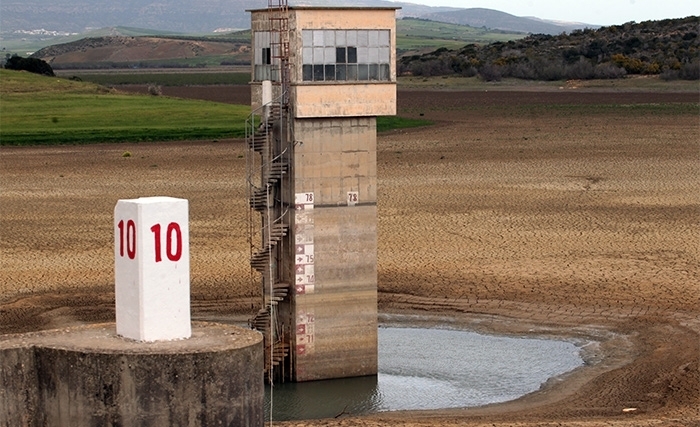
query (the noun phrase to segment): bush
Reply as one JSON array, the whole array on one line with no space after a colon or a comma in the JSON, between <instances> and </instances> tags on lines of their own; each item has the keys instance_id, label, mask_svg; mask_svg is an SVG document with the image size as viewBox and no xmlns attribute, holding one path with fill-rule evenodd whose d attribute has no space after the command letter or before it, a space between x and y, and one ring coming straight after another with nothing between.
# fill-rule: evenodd
<instances>
[{"instance_id":1,"label":"bush","mask_svg":"<svg viewBox=\"0 0 700 427\"><path fill-rule=\"evenodd\" d=\"M425 61L419 61L412 63L410 67L410 71L413 75L429 77L430 76L436 76L452 74L453 72L445 62L439 59L432 59Z\"/></svg>"},{"instance_id":2,"label":"bush","mask_svg":"<svg viewBox=\"0 0 700 427\"><path fill-rule=\"evenodd\" d=\"M460 75L464 77L473 77L477 75L478 74L478 70L474 67L473 66L469 66L467 67L462 69Z\"/></svg>"},{"instance_id":3,"label":"bush","mask_svg":"<svg viewBox=\"0 0 700 427\"><path fill-rule=\"evenodd\" d=\"M502 77L501 69L498 66L490 64L486 64L479 69L478 74L481 79L488 82L495 81L500 81Z\"/></svg>"},{"instance_id":4,"label":"bush","mask_svg":"<svg viewBox=\"0 0 700 427\"><path fill-rule=\"evenodd\" d=\"M147 89L149 94L153 96L158 96L162 95L162 90L161 86L154 84L149 84Z\"/></svg>"},{"instance_id":5,"label":"bush","mask_svg":"<svg viewBox=\"0 0 700 427\"><path fill-rule=\"evenodd\" d=\"M554 61L541 61L535 64L534 71L537 79L547 81L552 81L561 80L566 77L566 71L564 66L562 63L558 63Z\"/></svg>"},{"instance_id":6,"label":"bush","mask_svg":"<svg viewBox=\"0 0 700 427\"><path fill-rule=\"evenodd\" d=\"M517 64L512 64L508 67L507 74L511 77L527 80L534 80L536 77L535 72L532 66L528 63L519 63Z\"/></svg>"},{"instance_id":7,"label":"bush","mask_svg":"<svg viewBox=\"0 0 700 427\"><path fill-rule=\"evenodd\" d=\"M684 64L679 71L679 78L686 80L700 80L700 60L696 59L693 62Z\"/></svg>"},{"instance_id":8,"label":"bush","mask_svg":"<svg viewBox=\"0 0 700 427\"><path fill-rule=\"evenodd\" d=\"M671 67L664 69L664 71L660 73L660 78L666 81L681 80L700 80L700 60L697 59L692 62L684 64L675 69Z\"/></svg>"},{"instance_id":9,"label":"bush","mask_svg":"<svg viewBox=\"0 0 700 427\"><path fill-rule=\"evenodd\" d=\"M54 77L55 75L53 69L46 61L36 58L24 58L17 55L14 55L7 59L5 65L5 69L21 71L26 71L42 75Z\"/></svg>"},{"instance_id":10,"label":"bush","mask_svg":"<svg viewBox=\"0 0 700 427\"><path fill-rule=\"evenodd\" d=\"M594 70L594 77L597 79L615 79L624 77L627 73L625 69L621 67L618 67L610 63L604 63L596 66Z\"/></svg>"},{"instance_id":11,"label":"bush","mask_svg":"<svg viewBox=\"0 0 700 427\"><path fill-rule=\"evenodd\" d=\"M567 67L566 70L566 77L569 79L576 79L583 80L592 79L595 73L593 65L588 61L584 59L580 59L579 61L574 64Z\"/></svg>"}]
</instances>

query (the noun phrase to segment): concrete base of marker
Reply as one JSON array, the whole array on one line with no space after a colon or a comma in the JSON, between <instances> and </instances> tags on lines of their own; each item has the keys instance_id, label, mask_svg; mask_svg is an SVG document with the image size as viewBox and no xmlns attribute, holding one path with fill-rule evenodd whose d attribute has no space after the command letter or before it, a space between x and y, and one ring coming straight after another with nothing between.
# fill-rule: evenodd
<instances>
[{"instance_id":1,"label":"concrete base of marker","mask_svg":"<svg viewBox=\"0 0 700 427\"><path fill-rule=\"evenodd\" d=\"M191 339L175 341L148 343L131 341L118 336L114 324L102 324L50 331L0 337L0 425L35 426L127 426L215 425L264 426L263 348L261 335L257 332L228 325L194 322Z\"/></svg>"}]
</instances>

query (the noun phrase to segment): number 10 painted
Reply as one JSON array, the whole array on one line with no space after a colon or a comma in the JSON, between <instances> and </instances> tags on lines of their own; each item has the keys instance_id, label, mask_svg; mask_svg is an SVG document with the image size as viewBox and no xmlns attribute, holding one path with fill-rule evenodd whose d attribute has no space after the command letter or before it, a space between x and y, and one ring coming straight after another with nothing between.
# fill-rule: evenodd
<instances>
[{"instance_id":1,"label":"number 10 painted","mask_svg":"<svg viewBox=\"0 0 700 427\"><path fill-rule=\"evenodd\" d=\"M136 249L137 233L135 223L132 219L126 221L120 220L117 226L119 230L119 254L122 258L126 255L129 259L135 259L136 255ZM181 227L177 222L170 222L167 227L165 238L166 255L167 259L174 262L179 261L182 255L182 249L183 245ZM153 232L155 252L155 262L162 262L162 251L161 224L156 224L149 228Z\"/></svg>"}]
</instances>

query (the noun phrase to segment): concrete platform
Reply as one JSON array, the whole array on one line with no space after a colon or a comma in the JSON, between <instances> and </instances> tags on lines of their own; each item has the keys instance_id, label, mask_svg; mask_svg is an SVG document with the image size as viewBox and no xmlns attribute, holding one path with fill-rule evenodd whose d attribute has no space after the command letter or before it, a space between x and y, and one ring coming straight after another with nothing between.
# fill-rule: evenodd
<instances>
[{"instance_id":1,"label":"concrete platform","mask_svg":"<svg viewBox=\"0 0 700 427\"><path fill-rule=\"evenodd\" d=\"M264 399L262 334L234 326L193 321L191 338L184 340L143 343L125 339L116 334L115 324L100 324L26 334L0 336L0 426L172 426L219 425L260 426L264 425L263 404Z\"/></svg>"}]
</instances>

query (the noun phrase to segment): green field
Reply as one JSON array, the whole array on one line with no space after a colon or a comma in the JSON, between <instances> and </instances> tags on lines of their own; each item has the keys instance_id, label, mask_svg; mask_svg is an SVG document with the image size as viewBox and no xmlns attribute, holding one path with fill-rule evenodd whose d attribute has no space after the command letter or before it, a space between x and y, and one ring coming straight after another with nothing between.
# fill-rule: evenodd
<instances>
[{"instance_id":1,"label":"green field","mask_svg":"<svg viewBox=\"0 0 700 427\"><path fill-rule=\"evenodd\" d=\"M89 83L75 82L64 79L44 77L28 73L0 70L2 82L0 97L0 145L75 144L100 142L155 141L237 137L244 136L244 123L251 108L245 106L153 96L123 94Z\"/></svg>"},{"instance_id":2,"label":"green field","mask_svg":"<svg viewBox=\"0 0 700 427\"><path fill-rule=\"evenodd\" d=\"M525 80L513 78L505 78L497 82L485 82L477 77L447 76L434 76L430 77L414 76L399 76L397 82L399 88L419 88L424 89L481 91L485 90L500 91L534 91L561 90L565 88L567 84L565 80L549 81ZM686 80L665 81L656 76L629 76L621 79L585 80L574 81L579 90L594 90L612 92L698 92L698 81Z\"/></svg>"},{"instance_id":3,"label":"green field","mask_svg":"<svg viewBox=\"0 0 700 427\"><path fill-rule=\"evenodd\" d=\"M227 104L156 96L125 94L96 84L42 76L24 72L0 70L0 145L41 145L78 144L104 142L127 142L210 139L243 137L245 132L245 121L251 111L249 106ZM426 121L391 117L378 117L377 126L380 131L406 127L424 126L431 123Z\"/></svg>"},{"instance_id":4,"label":"green field","mask_svg":"<svg viewBox=\"0 0 700 427\"><path fill-rule=\"evenodd\" d=\"M115 85L138 84L154 84L164 86L214 85L245 85L249 83L251 76L250 72L211 72L183 71L161 72L137 71L133 73L92 73L89 71L81 70L73 72L62 72L61 75L69 75L78 77L84 81L108 86Z\"/></svg>"}]
</instances>

